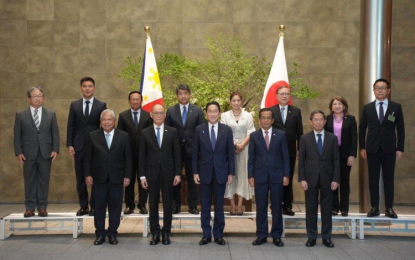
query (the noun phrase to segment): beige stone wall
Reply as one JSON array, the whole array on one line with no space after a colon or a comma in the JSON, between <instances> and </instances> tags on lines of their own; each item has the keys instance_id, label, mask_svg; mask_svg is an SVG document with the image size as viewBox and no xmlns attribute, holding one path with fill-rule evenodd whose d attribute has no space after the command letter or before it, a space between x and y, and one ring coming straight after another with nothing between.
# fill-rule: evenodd
<instances>
[{"instance_id":1,"label":"beige stone wall","mask_svg":"<svg viewBox=\"0 0 415 260\"><path fill-rule=\"evenodd\" d=\"M292 69L293 61L300 63L302 76L309 85L322 93L317 100L295 102L303 110L305 130L310 130L307 118L310 111L318 108L327 111L330 98L335 94L343 95L348 100L351 113L358 116L358 93L360 0L152 0L0 0L0 202L23 202L22 170L14 156L13 141L13 129L15 112L26 108L25 90L37 84L45 90L45 106L57 111L61 140L61 152L52 169L50 201L77 201L73 163L66 150L66 127L69 104L72 100L80 98L79 78L91 75L96 81L96 97L107 102L108 106L119 112L129 107L126 100L127 85L116 76L123 66L124 57L131 55L135 57L143 52L145 37L143 26L150 25L152 40L156 53L172 52L200 59L209 54L204 46L206 36L219 32L239 36L251 52L273 60L278 39L278 25L284 23L286 27L285 48L288 68ZM415 108L412 102L415 92L415 2L410 0L395 0L392 45L392 98L403 104L406 116L407 141L404 159L398 164L396 174L396 203L413 203L414 190L409 188L415 181L412 172L414 165L414 117L409 115ZM352 170L352 185L351 202L358 202L358 168L356 164ZM295 200L303 201L304 196L296 182Z\"/></svg>"}]
</instances>

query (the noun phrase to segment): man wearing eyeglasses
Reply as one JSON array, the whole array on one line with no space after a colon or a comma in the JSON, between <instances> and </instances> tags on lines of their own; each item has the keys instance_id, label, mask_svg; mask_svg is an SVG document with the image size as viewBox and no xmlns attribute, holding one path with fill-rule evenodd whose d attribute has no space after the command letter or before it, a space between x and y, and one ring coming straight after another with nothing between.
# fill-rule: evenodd
<instances>
[{"instance_id":1,"label":"man wearing eyeglasses","mask_svg":"<svg viewBox=\"0 0 415 260\"><path fill-rule=\"evenodd\" d=\"M374 82L373 89L376 100L367 104L363 107L360 121L359 132L360 154L363 159L367 160L368 165L369 185L371 208L367 215L369 217L375 217L380 215L379 204L379 181L381 168L383 177L385 200L385 216L392 218L397 218L397 214L393 211L394 193L394 174L395 162L402 158L404 150L405 135L404 118L401 105L388 99L390 92L390 84L388 80L381 78Z\"/></svg>"},{"instance_id":2,"label":"man wearing eyeglasses","mask_svg":"<svg viewBox=\"0 0 415 260\"><path fill-rule=\"evenodd\" d=\"M295 216L295 212L292 210L293 194L293 185L292 187L295 165L296 159L298 156L299 141L303 133L303 129L301 111L299 108L289 105L291 97L290 89L286 86L282 86L278 88L276 93L279 104L271 107L271 109L274 115L274 120L273 127L274 127L285 132L289 151L290 163L290 174L288 186L284 186L283 199L283 214L291 216Z\"/></svg>"}]
</instances>

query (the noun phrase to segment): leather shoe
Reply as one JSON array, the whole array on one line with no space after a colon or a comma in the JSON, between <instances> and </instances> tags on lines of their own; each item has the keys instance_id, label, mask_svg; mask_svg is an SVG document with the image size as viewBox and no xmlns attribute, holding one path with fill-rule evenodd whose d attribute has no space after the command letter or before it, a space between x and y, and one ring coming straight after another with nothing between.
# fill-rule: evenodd
<instances>
[{"instance_id":1,"label":"leather shoe","mask_svg":"<svg viewBox=\"0 0 415 260\"><path fill-rule=\"evenodd\" d=\"M224 239L222 238L215 238L215 243L217 243L219 245L226 245L226 243Z\"/></svg>"},{"instance_id":2,"label":"leather shoe","mask_svg":"<svg viewBox=\"0 0 415 260\"><path fill-rule=\"evenodd\" d=\"M274 245L279 247L283 247L284 245L284 244L280 238L274 238L273 241Z\"/></svg>"},{"instance_id":3,"label":"leather shoe","mask_svg":"<svg viewBox=\"0 0 415 260\"><path fill-rule=\"evenodd\" d=\"M252 246L253 245L255 246L260 245L264 243L267 243L267 238L265 237L266 238L261 238L257 237L257 239L252 242Z\"/></svg>"},{"instance_id":4,"label":"leather shoe","mask_svg":"<svg viewBox=\"0 0 415 260\"><path fill-rule=\"evenodd\" d=\"M110 236L109 239L109 244L113 245L117 245L118 243L118 239L117 241L116 237L114 237Z\"/></svg>"},{"instance_id":5,"label":"leather shoe","mask_svg":"<svg viewBox=\"0 0 415 260\"><path fill-rule=\"evenodd\" d=\"M283 208L282 212L283 212L284 215L292 216L296 215L295 214L294 210L293 212L291 208Z\"/></svg>"},{"instance_id":6,"label":"leather shoe","mask_svg":"<svg viewBox=\"0 0 415 260\"><path fill-rule=\"evenodd\" d=\"M389 208L385 210L385 216L391 218L398 218L397 214L396 214L392 208Z\"/></svg>"},{"instance_id":7,"label":"leather shoe","mask_svg":"<svg viewBox=\"0 0 415 260\"><path fill-rule=\"evenodd\" d=\"M144 207L142 207L139 209L139 213L142 214L148 214L148 210Z\"/></svg>"},{"instance_id":8,"label":"leather shoe","mask_svg":"<svg viewBox=\"0 0 415 260\"><path fill-rule=\"evenodd\" d=\"M191 207L193 208L189 208L189 213L192 214L198 215L199 213L198 209L195 207L196 208Z\"/></svg>"},{"instance_id":9,"label":"leather shoe","mask_svg":"<svg viewBox=\"0 0 415 260\"><path fill-rule=\"evenodd\" d=\"M172 212L172 214L177 214L181 213L181 208L179 207L173 207Z\"/></svg>"},{"instance_id":10,"label":"leather shoe","mask_svg":"<svg viewBox=\"0 0 415 260\"><path fill-rule=\"evenodd\" d=\"M92 207L91 210L89 212L89 216L94 216L94 213L95 211Z\"/></svg>"},{"instance_id":11,"label":"leather shoe","mask_svg":"<svg viewBox=\"0 0 415 260\"><path fill-rule=\"evenodd\" d=\"M368 212L367 217L375 217L380 215L380 213L379 208L375 207L372 207L370 211Z\"/></svg>"},{"instance_id":12,"label":"leather shoe","mask_svg":"<svg viewBox=\"0 0 415 260\"><path fill-rule=\"evenodd\" d=\"M153 235L152 239L150 241L150 245L157 245L160 241L160 235L156 234L158 235Z\"/></svg>"},{"instance_id":13,"label":"leather shoe","mask_svg":"<svg viewBox=\"0 0 415 260\"><path fill-rule=\"evenodd\" d=\"M323 239L322 242L324 246L325 244L325 246L330 248L334 247L334 245L330 239Z\"/></svg>"},{"instance_id":14,"label":"leather shoe","mask_svg":"<svg viewBox=\"0 0 415 260\"><path fill-rule=\"evenodd\" d=\"M337 216L338 215L338 211L332 211L332 216Z\"/></svg>"},{"instance_id":15,"label":"leather shoe","mask_svg":"<svg viewBox=\"0 0 415 260\"><path fill-rule=\"evenodd\" d=\"M76 216L81 216L85 215L89 213L89 209L88 207L82 208L82 207L77 211Z\"/></svg>"},{"instance_id":16,"label":"leather shoe","mask_svg":"<svg viewBox=\"0 0 415 260\"><path fill-rule=\"evenodd\" d=\"M210 238L206 238L204 237L200 240L199 245L205 245L211 242L211 239Z\"/></svg>"},{"instance_id":17,"label":"leather shoe","mask_svg":"<svg viewBox=\"0 0 415 260\"><path fill-rule=\"evenodd\" d=\"M311 247L315 246L316 242L316 239L308 239L306 243L306 247Z\"/></svg>"},{"instance_id":18,"label":"leather shoe","mask_svg":"<svg viewBox=\"0 0 415 260\"><path fill-rule=\"evenodd\" d=\"M38 212L38 216L41 217L47 217L48 216L48 212L45 210L39 210Z\"/></svg>"},{"instance_id":19,"label":"leather shoe","mask_svg":"<svg viewBox=\"0 0 415 260\"><path fill-rule=\"evenodd\" d=\"M95 241L94 240L94 245L99 245L103 244L104 241L105 243L105 237L97 237Z\"/></svg>"},{"instance_id":20,"label":"leather shoe","mask_svg":"<svg viewBox=\"0 0 415 260\"><path fill-rule=\"evenodd\" d=\"M171 244L171 242L170 238L168 234L163 234L162 237L162 243L163 245L167 245Z\"/></svg>"},{"instance_id":21,"label":"leather shoe","mask_svg":"<svg viewBox=\"0 0 415 260\"><path fill-rule=\"evenodd\" d=\"M31 217L35 215L34 211L28 210L26 210L24 214L25 219L26 218Z\"/></svg>"},{"instance_id":22,"label":"leather shoe","mask_svg":"<svg viewBox=\"0 0 415 260\"><path fill-rule=\"evenodd\" d=\"M347 217L348 216L348 212L343 212L340 214L344 217Z\"/></svg>"},{"instance_id":23,"label":"leather shoe","mask_svg":"<svg viewBox=\"0 0 415 260\"><path fill-rule=\"evenodd\" d=\"M134 209L129 207L128 207L124 210L124 214L126 215L134 213Z\"/></svg>"}]
</instances>

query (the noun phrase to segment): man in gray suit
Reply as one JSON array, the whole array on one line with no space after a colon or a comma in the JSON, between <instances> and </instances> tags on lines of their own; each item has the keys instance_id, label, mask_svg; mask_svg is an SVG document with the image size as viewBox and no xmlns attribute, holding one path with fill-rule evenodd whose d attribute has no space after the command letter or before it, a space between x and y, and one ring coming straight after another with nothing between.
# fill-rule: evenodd
<instances>
[{"instance_id":1,"label":"man in gray suit","mask_svg":"<svg viewBox=\"0 0 415 260\"><path fill-rule=\"evenodd\" d=\"M30 106L28 109L18 112L16 115L14 130L14 142L15 154L21 165L23 164L25 193L25 204L26 210L23 217L32 217L37 207L39 217L45 217L48 215L47 210L47 204L51 166L52 161L56 159L59 152L59 134L56 116L54 111L42 107L44 99L43 90L39 87L32 87L27 92L27 96Z\"/></svg>"}]
</instances>

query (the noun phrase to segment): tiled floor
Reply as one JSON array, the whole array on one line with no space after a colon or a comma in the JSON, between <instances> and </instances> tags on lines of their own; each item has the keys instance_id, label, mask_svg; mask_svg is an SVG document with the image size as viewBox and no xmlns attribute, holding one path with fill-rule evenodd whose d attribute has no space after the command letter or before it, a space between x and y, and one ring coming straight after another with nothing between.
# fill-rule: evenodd
<instances>
[{"instance_id":1,"label":"tiled floor","mask_svg":"<svg viewBox=\"0 0 415 260\"><path fill-rule=\"evenodd\" d=\"M285 244L284 248L279 248L270 243L255 247L250 244L255 238L255 221L251 219L226 219L225 235L227 246L220 246L213 243L203 246L197 245L201 235L201 228L173 230L172 244L168 246L161 245L153 246L149 245L150 238L142 238L142 221L134 219L123 219L119 231L119 244L115 246L105 243L100 246L93 246L94 234L93 220L84 220L84 234L77 239L73 239L70 231L49 231L17 232L16 235L4 241L0 241L0 259L132 259L184 259L212 259L216 260L227 259L379 259L415 259L415 234L409 233L372 232L366 233L365 240L352 240L340 231L333 232L333 241L335 246L332 250L325 247L319 242L313 249L303 246L307 238L304 230L287 230L287 235L283 240ZM51 204L48 208L48 212L75 212L79 207L75 204ZM22 204L0 205L0 216L2 217L11 213L23 212L24 208ZM395 207L397 214L410 214L415 215L415 207ZM304 213L304 204L295 206L295 211ZM357 212L357 206L352 206L351 212Z\"/></svg>"}]
</instances>

